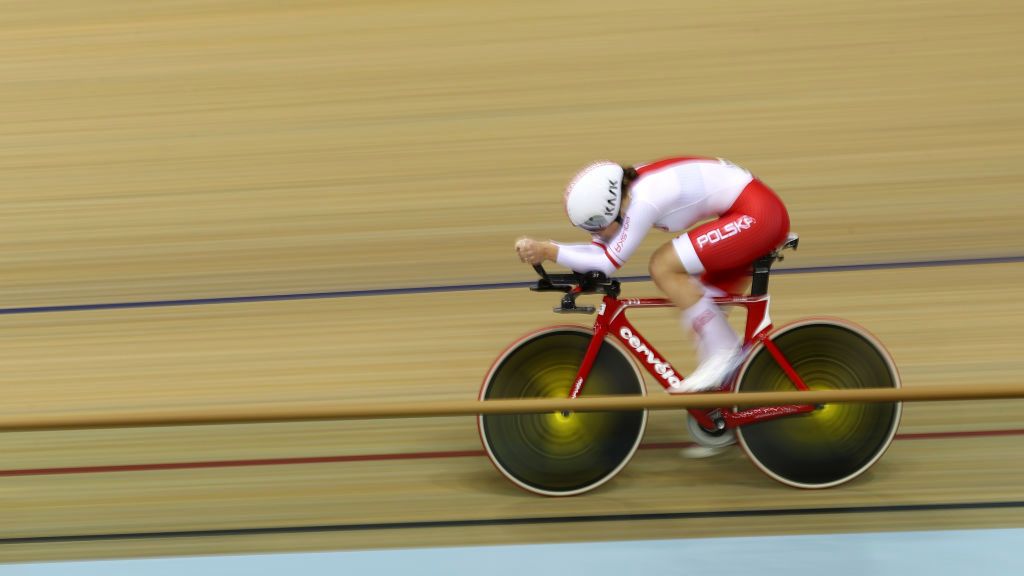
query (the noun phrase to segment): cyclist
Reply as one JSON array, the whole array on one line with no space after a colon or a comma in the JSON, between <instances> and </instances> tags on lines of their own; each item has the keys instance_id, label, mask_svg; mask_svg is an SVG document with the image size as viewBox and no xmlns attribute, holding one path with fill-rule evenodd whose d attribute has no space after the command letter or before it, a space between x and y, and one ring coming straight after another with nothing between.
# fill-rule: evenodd
<instances>
[{"instance_id":1,"label":"cyclist","mask_svg":"<svg viewBox=\"0 0 1024 576\"><path fill-rule=\"evenodd\" d=\"M565 193L565 208L572 224L592 234L591 244L566 244L522 238L514 244L521 261L536 265L548 259L579 272L598 270L610 276L632 256L652 227L676 233L706 221L657 248L649 260L649 272L656 285L682 312L682 325L695 333L699 365L672 393L708 391L719 387L741 359L741 342L712 298L716 295L741 292L748 282L753 261L783 243L790 229L786 207L772 190L746 170L721 158L678 157L632 167L601 160L582 169L570 183Z\"/></svg>"}]
</instances>

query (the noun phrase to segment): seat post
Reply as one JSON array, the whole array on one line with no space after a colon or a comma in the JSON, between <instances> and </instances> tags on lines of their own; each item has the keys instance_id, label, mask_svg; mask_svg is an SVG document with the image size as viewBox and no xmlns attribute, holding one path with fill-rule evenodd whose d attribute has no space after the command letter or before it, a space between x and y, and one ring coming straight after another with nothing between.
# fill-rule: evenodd
<instances>
[{"instance_id":1,"label":"seat post","mask_svg":"<svg viewBox=\"0 0 1024 576\"><path fill-rule=\"evenodd\" d=\"M753 271L750 296L762 296L767 294L769 277L772 264L777 260L781 261L783 258L782 253L785 249L790 248L796 250L799 243L799 236L795 233L790 232L787 237L786 241L781 244L776 250L756 260L753 265Z\"/></svg>"},{"instance_id":2,"label":"seat post","mask_svg":"<svg viewBox=\"0 0 1024 576\"><path fill-rule=\"evenodd\" d=\"M771 266L775 259L775 255L771 254L760 258L754 262L750 296L759 296L767 294L769 277Z\"/></svg>"}]
</instances>

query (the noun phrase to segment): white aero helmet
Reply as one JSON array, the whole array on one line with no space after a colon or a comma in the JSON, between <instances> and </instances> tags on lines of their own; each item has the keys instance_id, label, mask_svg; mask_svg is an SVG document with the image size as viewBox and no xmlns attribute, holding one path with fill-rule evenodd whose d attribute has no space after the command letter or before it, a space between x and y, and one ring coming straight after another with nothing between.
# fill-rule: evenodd
<instances>
[{"instance_id":1,"label":"white aero helmet","mask_svg":"<svg viewBox=\"0 0 1024 576\"><path fill-rule=\"evenodd\" d=\"M621 221L620 212L622 193L623 168L617 164L607 161L600 161L588 166L578 173L568 186L565 193L565 205L568 216L573 225L592 232L603 229L616 221Z\"/></svg>"}]
</instances>

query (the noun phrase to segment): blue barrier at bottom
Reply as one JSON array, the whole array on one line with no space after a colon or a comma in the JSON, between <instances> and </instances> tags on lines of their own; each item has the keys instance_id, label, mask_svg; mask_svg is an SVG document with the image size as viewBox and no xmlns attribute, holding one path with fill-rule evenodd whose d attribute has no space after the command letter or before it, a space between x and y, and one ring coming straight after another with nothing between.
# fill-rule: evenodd
<instances>
[{"instance_id":1,"label":"blue barrier at bottom","mask_svg":"<svg viewBox=\"0 0 1024 576\"><path fill-rule=\"evenodd\" d=\"M620 576L637 573L659 574L720 573L726 565L732 571L769 576L815 576L904 575L917 572L932 576L986 573L995 574L1024 574L1024 529L987 529L975 530L899 532L628 541L334 552L194 557L0 565L0 575L37 576L162 576L199 575L238 576L369 574L437 575L454 576L497 576L555 572L593 576Z\"/></svg>"}]
</instances>

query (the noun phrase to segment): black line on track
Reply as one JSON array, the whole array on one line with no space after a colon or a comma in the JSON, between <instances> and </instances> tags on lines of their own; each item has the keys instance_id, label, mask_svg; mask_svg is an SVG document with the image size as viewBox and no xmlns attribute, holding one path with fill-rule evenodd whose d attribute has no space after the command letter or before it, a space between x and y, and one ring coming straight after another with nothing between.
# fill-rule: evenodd
<instances>
[{"instance_id":1,"label":"black line on track","mask_svg":"<svg viewBox=\"0 0 1024 576\"><path fill-rule=\"evenodd\" d=\"M977 502L889 505L819 508L798 508L706 511L600 515L451 520L293 526L203 530L69 535L0 538L0 545L31 544L43 544L124 540L138 540L293 534L335 532L347 532L474 527L648 521L688 519L706 519L832 515L836 514L897 513L938 511L1006 509L1024 507L1024 501L1006 501L1002 502Z\"/></svg>"},{"instance_id":2,"label":"black line on track","mask_svg":"<svg viewBox=\"0 0 1024 576\"><path fill-rule=\"evenodd\" d=\"M488 290L526 287L533 285L532 281L479 284L449 285L317 292L307 293L277 294L128 302L121 302L6 308L0 308L0 315L121 309L186 306L338 298ZM932 267L980 265L1024 262L1024 255L1012 256L916 261L887 262L841 265L786 268L773 270L773 274L797 274ZM623 282L648 281L650 276L629 276L617 278Z\"/></svg>"}]
</instances>

